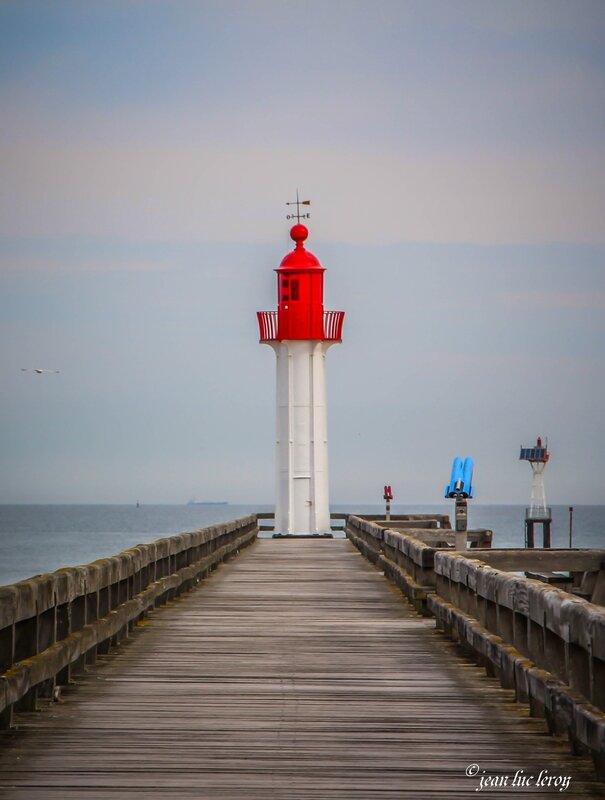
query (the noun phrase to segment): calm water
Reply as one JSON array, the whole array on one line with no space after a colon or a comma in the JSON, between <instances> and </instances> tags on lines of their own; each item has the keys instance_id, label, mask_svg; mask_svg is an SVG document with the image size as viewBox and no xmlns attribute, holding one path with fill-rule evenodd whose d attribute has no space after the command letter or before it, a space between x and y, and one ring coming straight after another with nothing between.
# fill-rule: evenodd
<instances>
[{"instance_id":1,"label":"calm water","mask_svg":"<svg viewBox=\"0 0 605 800\"><path fill-rule=\"evenodd\" d=\"M113 555L131 546L175 533L190 531L251 513L272 510L270 506L227 505L223 506L118 506L105 505L61 506L0 506L0 584L10 583L65 566L87 563L98 558ZM525 508L518 506L492 506L470 505L470 526L491 528L494 532L494 547L522 547L524 543L523 521ZM576 506L574 513L574 547L605 547L605 506ZM553 546L562 547L568 544L568 510L565 505L553 508ZM393 506L393 513L452 513L452 503L429 506ZM381 513L384 507L351 505L335 506L332 511L358 513Z\"/></svg>"}]
</instances>

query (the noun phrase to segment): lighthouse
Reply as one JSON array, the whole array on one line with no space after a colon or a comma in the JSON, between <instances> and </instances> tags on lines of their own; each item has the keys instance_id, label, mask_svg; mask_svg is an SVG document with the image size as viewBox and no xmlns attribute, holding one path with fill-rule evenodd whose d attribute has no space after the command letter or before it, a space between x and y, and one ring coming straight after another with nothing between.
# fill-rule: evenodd
<instances>
[{"instance_id":1,"label":"lighthouse","mask_svg":"<svg viewBox=\"0 0 605 800\"><path fill-rule=\"evenodd\" d=\"M546 505L544 482L544 472L550 457L547 440L543 443L539 436L535 445L527 446L521 446L519 459L529 462L532 469L532 482L530 504L526 509L525 522L525 531L526 547L534 548L534 528L535 524L542 525L543 543L543 548L551 548L551 537L552 517L551 508Z\"/></svg>"},{"instance_id":2,"label":"lighthouse","mask_svg":"<svg viewBox=\"0 0 605 800\"><path fill-rule=\"evenodd\" d=\"M330 529L326 392L326 355L329 348L341 340L344 311L324 311L323 295L324 269L316 257L304 247L309 232L298 220L289 233L295 244L294 249L285 256L277 270L277 311L262 311L257 313L261 343L271 346L276 356L276 474L275 533L298 535L328 533Z\"/></svg>"}]
</instances>

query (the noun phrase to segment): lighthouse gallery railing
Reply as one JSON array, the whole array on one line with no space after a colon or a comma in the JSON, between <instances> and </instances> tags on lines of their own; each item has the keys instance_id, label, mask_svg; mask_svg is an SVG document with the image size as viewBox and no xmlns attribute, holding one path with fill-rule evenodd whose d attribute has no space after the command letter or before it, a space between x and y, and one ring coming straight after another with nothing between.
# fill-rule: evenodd
<instances>
[{"instance_id":1,"label":"lighthouse gallery railing","mask_svg":"<svg viewBox=\"0 0 605 800\"><path fill-rule=\"evenodd\" d=\"M341 311L324 311L323 330L323 340L328 341L340 341L342 337L342 329L345 312ZM260 341L278 341L278 311L261 311L257 313L259 325Z\"/></svg>"}]
</instances>

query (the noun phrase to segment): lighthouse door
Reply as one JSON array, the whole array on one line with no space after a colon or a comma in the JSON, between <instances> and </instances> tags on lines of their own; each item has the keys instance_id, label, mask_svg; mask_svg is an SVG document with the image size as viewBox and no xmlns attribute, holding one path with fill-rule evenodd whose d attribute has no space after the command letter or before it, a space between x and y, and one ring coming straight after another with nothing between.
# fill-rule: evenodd
<instances>
[{"instance_id":1,"label":"lighthouse door","mask_svg":"<svg viewBox=\"0 0 605 800\"><path fill-rule=\"evenodd\" d=\"M305 534L313 531L311 516L312 504L310 497L310 487L311 483L310 476L293 476L293 506L295 510L295 524L292 532Z\"/></svg>"}]
</instances>

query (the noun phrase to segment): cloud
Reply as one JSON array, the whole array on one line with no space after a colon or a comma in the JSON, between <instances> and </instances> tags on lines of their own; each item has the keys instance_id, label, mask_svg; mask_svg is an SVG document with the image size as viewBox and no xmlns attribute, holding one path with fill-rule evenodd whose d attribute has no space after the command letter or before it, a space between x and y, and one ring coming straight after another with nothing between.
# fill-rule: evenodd
<instances>
[{"instance_id":1,"label":"cloud","mask_svg":"<svg viewBox=\"0 0 605 800\"><path fill-rule=\"evenodd\" d=\"M159 143L142 146L131 142L100 145L82 141L68 146L39 140L7 145L0 171L0 235L15 237L107 236L131 239L196 239L210 241L268 241L274 238L275 225L296 185L311 197L319 213L313 225L315 238L356 243L388 243L406 241L497 243L556 241L597 243L605 241L601 210L605 205L605 150L579 156L548 152L516 155L499 151L478 151L470 153L418 152L411 156L394 151L375 152L345 145L338 148L306 148L300 145L277 147L181 144L178 148Z\"/></svg>"},{"instance_id":2,"label":"cloud","mask_svg":"<svg viewBox=\"0 0 605 800\"><path fill-rule=\"evenodd\" d=\"M92 235L133 239L270 241L284 204L297 185L312 197L315 237L363 243L410 241L497 243L558 241L604 242L601 210L605 204L605 149L602 145L605 89L600 44L605 18L599 3L581 3L582 14L560 2L509 3L504 10L493 4L377 2L350 2L344 16L336 4L232 3L93 3L85 13L77 3L36 4L42 18L12 8L6 19L0 105L3 159L0 169L0 235L19 237Z\"/></svg>"},{"instance_id":3,"label":"cloud","mask_svg":"<svg viewBox=\"0 0 605 800\"><path fill-rule=\"evenodd\" d=\"M455 364L455 371L478 376L480 382L489 370L507 381L512 374L523 373L527 375L556 374L564 370L566 374L581 374L587 376L595 376L595 370L602 371L605 364L604 356L583 355L559 353L555 354L541 354L537 356L535 352L520 353L516 352L484 352L478 351L467 353L462 360L459 351L444 351L429 351L407 357L411 364L417 363L424 368L451 370ZM535 366L539 361L539 367Z\"/></svg>"},{"instance_id":4,"label":"cloud","mask_svg":"<svg viewBox=\"0 0 605 800\"><path fill-rule=\"evenodd\" d=\"M130 272L146 272L166 269L166 264L148 260L126 259L118 257L111 259L85 257L80 259L73 255L63 259L43 255L37 256L11 255L0 254L0 272L32 272L75 273Z\"/></svg>"},{"instance_id":5,"label":"cloud","mask_svg":"<svg viewBox=\"0 0 605 800\"><path fill-rule=\"evenodd\" d=\"M605 291L600 290L586 291L561 291L545 289L544 290L522 291L508 291L499 293L495 300L499 305L527 311L528 308L539 310L605 310Z\"/></svg>"}]
</instances>

